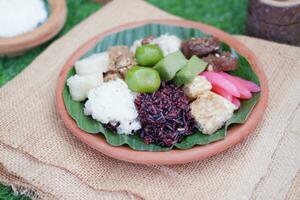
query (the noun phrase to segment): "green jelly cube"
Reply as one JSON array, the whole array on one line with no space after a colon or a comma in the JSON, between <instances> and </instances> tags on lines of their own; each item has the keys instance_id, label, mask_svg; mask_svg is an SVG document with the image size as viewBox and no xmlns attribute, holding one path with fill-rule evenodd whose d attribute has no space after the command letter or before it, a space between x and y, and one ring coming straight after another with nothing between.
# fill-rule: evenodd
<instances>
[{"instance_id":1,"label":"green jelly cube","mask_svg":"<svg viewBox=\"0 0 300 200\"><path fill-rule=\"evenodd\" d=\"M174 78L176 74L187 62L187 61L183 54L179 51L178 51L168 55L160 61L154 66L154 69L158 71L162 80L169 81Z\"/></svg>"},{"instance_id":2,"label":"green jelly cube","mask_svg":"<svg viewBox=\"0 0 300 200\"><path fill-rule=\"evenodd\" d=\"M177 72L175 76L174 81L178 86L184 85L190 83L197 75L205 70L208 64L208 63L204 61L196 56L192 56L185 66L178 72Z\"/></svg>"}]
</instances>

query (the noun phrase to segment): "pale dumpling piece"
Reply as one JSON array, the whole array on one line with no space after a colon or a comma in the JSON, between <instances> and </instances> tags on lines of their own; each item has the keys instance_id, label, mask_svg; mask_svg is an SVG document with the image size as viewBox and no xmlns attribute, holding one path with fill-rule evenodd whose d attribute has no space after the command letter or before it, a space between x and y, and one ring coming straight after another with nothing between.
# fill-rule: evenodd
<instances>
[{"instance_id":1,"label":"pale dumpling piece","mask_svg":"<svg viewBox=\"0 0 300 200\"><path fill-rule=\"evenodd\" d=\"M190 99L194 99L196 98L202 93L206 91L208 91L212 89L212 86L210 82L203 76L197 76L188 84L183 87L183 89L185 93Z\"/></svg>"},{"instance_id":2,"label":"pale dumpling piece","mask_svg":"<svg viewBox=\"0 0 300 200\"><path fill-rule=\"evenodd\" d=\"M174 35L164 34L159 37L154 39L151 43L156 44L160 47L163 52L164 56L166 56L171 53L173 53L180 50L181 45L181 41L178 37Z\"/></svg>"},{"instance_id":3,"label":"pale dumpling piece","mask_svg":"<svg viewBox=\"0 0 300 200\"><path fill-rule=\"evenodd\" d=\"M103 82L103 75L90 75L80 76L76 74L76 75L70 77L67 81L67 85L69 86L69 90L72 98L74 101L82 101L86 99L88 95L89 90L90 90L102 84Z\"/></svg>"},{"instance_id":4,"label":"pale dumpling piece","mask_svg":"<svg viewBox=\"0 0 300 200\"><path fill-rule=\"evenodd\" d=\"M197 128L203 133L208 135L212 134L222 127L225 123L228 120L233 116L233 112L238 108L235 105L221 96L213 92L209 91L204 91L206 92L201 93L197 99L190 104L191 109L191 113L194 118L195 119Z\"/></svg>"},{"instance_id":5,"label":"pale dumpling piece","mask_svg":"<svg viewBox=\"0 0 300 200\"><path fill-rule=\"evenodd\" d=\"M170 35L167 33L166 33L150 41L150 44L157 44L160 48L165 56L166 56L171 53L173 53L180 50L181 46L181 41L178 37L174 35ZM134 54L138 47L142 45L143 38L139 40L136 40L131 47L130 49Z\"/></svg>"},{"instance_id":6,"label":"pale dumpling piece","mask_svg":"<svg viewBox=\"0 0 300 200\"><path fill-rule=\"evenodd\" d=\"M80 60L75 63L75 69L77 74L81 76L88 75L102 74L102 73L107 71L108 70L109 62L109 56L107 52L104 52L100 53L94 54L86 58Z\"/></svg>"}]
</instances>

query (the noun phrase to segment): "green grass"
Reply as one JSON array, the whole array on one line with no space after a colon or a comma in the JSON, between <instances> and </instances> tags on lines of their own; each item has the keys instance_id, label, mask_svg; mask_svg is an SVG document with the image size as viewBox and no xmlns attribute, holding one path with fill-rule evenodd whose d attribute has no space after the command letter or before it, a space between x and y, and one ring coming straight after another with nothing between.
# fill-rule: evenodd
<instances>
[{"instance_id":1,"label":"green grass","mask_svg":"<svg viewBox=\"0 0 300 200\"><path fill-rule=\"evenodd\" d=\"M214 26L233 34L245 34L245 23L247 10L248 0L185 0L147 0L151 3L162 9L167 11L175 15L188 19L196 21L200 21Z\"/></svg>"},{"instance_id":2,"label":"green grass","mask_svg":"<svg viewBox=\"0 0 300 200\"><path fill-rule=\"evenodd\" d=\"M164 10L165 10L173 14L189 20L200 21L215 26L223 30L233 34L245 34L245 21L246 17L248 0L185 0L146 0L149 2ZM68 18L65 27L59 35L51 41L21 56L13 58L0 58L0 87L12 79L24 69L54 40L66 33L73 27L92 13L99 9L101 5L93 3L89 0L68 0ZM0 184L0 200L27 200L30 198L22 196L15 196L11 188Z\"/></svg>"},{"instance_id":3,"label":"green grass","mask_svg":"<svg viewBox=\"0 0 300 200\"><path fill-rule=\"evenodd\" d=\"M11 187L0 184L0 200L30 200L30 198L25 196L26 195L15 195Z\"/></svg>"}]
</instances>

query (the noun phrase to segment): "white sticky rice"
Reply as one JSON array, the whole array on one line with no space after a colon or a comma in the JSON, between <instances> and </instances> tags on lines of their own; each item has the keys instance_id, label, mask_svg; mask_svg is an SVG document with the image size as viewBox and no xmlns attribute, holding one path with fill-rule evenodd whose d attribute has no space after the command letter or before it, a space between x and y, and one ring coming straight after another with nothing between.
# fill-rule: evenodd
<instances>
[{"instance_id":1,"label":"white sticky rice","mask_svg":"<svg viewBox=\"0 0 300 200\"><path fill-rule=\"evenodd\" d=\"M137 120L138 114L134 104L135 94L129 90L127 85L122 79L118 79L109 82L105 82L99 86L89 91L88 99L85 105L84 114L93 116L92 118L104 124L110 123L114 125L118 123L120 124L117 128L117 132L120 134L133 134L133 132L141 128L140 122Z\"/></svg>"}]
</instances>

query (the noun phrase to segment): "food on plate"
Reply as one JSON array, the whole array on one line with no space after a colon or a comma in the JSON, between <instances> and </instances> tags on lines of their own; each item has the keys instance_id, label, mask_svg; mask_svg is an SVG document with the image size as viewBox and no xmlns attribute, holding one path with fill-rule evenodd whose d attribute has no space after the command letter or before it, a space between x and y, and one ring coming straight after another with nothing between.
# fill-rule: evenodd
<instances>
[{"instance_id":1,"label":"food on plate","mask_svg":"<svg viewBox=\"0 0 300 200\"><path fill-rule=\"evenodd\" d=\"M108 52L109 56L109 64L108 69L104 74L104 81L115 80L113 79L120 78L124 78L125 75L128 69L132 66L136 65L136 61L135 60L134 55L129 49L127 46L114 46L110 48L109 48Z\"/></svg>"},{"instance_id":2,"label":"food on plate","mask_svg":"<svg viewBox=\"0 0 300 200\"><path fill-rule=\"evenodd\" d=\"M218 84L214 83L213 86L212 90L226 99L230 101L234 104L239 108L241 103L239 99L251 99L253 95L252 94L251 92L256 92L260 91L260 87L258 86L254 83L229 74L225 72L205 72L204 76L207 76L207 73L212 74L217 77L221 76L227 80L232 85L236 88L239 94L239 96L234 95L226 89L220 84Z\"/></svg>"},{"instance_id":3,"label":"food on plate","mask_svg":"<svg viewBox=\"0 0 300 200\"><path fill-rule=\"evenodd\" d=\"M80 60L75 63L75 69L77 74L81 76L85 75L89 75L102 74L102 73L107 71L108 70L109 60L109 56L107 52L104 52L100 53L94 54L86 58Z\"/></svg>"},{"instance_id":4,"label":"food on plate","mask_svg":"<svg viewBox=\"0 0 300 200\"><path fill-rule=\"evenodd\" d=\"M145 38L134 41L135 42L131 45L130 49L131 53L132 51L134 55L136 51L136 50L139 46L148 44L152 44L152 42L154 38L154 36L147 36L149 37L145 37Z\"/></svg>"},{"instance_id":5,"label":"food on plate","mask_svg":"<svg viewBox=\"0 0 300 200\"><path fill-rule=\"evenodd\" d=\"M158 71L160 75L162 80L167 81L169 81L173 79L178 71L183 68L187 61L184 56L180 51L178 51L168 55L158 62L154 67L154 69Z\"/></svg>"},{"instance_id":6,"label":"food on plate","mask_svg":"<svg viewBox=\"0 0 300 200\"><path fill-rule=\"evenodd\" d=\"M146 45L151 43L155 38L155 37L151 35L152 36L149 36L141 40L141 45Z\"/></svg>"},{"instance_id":7,"label":"food on plate","mask_svg":"<svg viewBox=\"0 0 300 200\"><path fill-rule=\"evenodd\" d=\"M135 58L136 58L138 64L142 66L147 66L151 67L155 65L157 63L163 58L163 54L161 50L158 45L154 44L147 44L145 45L139 46L136 50L135 54Z\"/></svg>"},{"instance_id":8,"label":"food on plate","mask_svg":"<svg viewBox=\"0 0 300 200\"><path fill-rule=\"evenodd\" d=\"M152 36L141 39L134 42L130 49L131 49L132 52L136 52L136 49L140 46L144 44L155 44L159 46L165 56L167 56L167 55L175 52L180 50L181 46L181 40L176 36L174 35L164 34L159 37L156 38Z\"/></svg>"},{"instance_id":9,"label":"food on plate","mask_svg":"<svg viewBox=\"0 0 300 200\"><path fill-rule=\"evenodd\" d=\"M234 97L232 97L232 103L238 108L240 108L241 104L240 100L238 98Z\"/></svg>"},{"instance_id":10,"label":"food on plate","mask_svg":"<svg viewBox=\"0 0 300 200\"><path fill-rule=\"evenodd\" d=\"M232 117L233 113L237 108L236 106L229 101L213 92L209 91L204 91L206 92L201 93L196 100L192 102L190 106L191 108L191 113L195 120L196 124L196 125L202 133L211 135L224 125L226 121L230 119Z\"/></svg>"},{"instance_id":11,"label":"food on plate","mask_svg":"<svg viewBox=\"0 0 300 200\"><path fill-rule=\"evenodd\" d=\"M106 82L117 79L117 78L121 79L123 78L121 74L119 72L115 71L108 71L104 73L104 82Z\"/></svg>"},{"instance_id":12,"label":"food on plate","mask_svg":"<svg viewBox=\"0 0 300 200\"><path fill-rule=\"evenodd\" d=\"M184 41L182 44L182 50L186 58L189 58L193 56L197 56L205 61L209 64L208 66L208 70L211 71L231 71L237 69L237 58L234 56L229 52L223 52L220 46L220 43L218 39L214 37L209 37L211 38L193 38L189 40Z\"/></svg>"},{"instance_id":13,"label":"food on plate","mask_svg":"<svg viewBox=\"0 0 300 200\"><path fill-rule=\"evenodd\" d=\"M94 88L99 85L103 82L103 78L102 75L90 75L80 76L76 74L77 75L72 76L67 80L67 84L69 87L70 92L71 96L74 101L82 101L86 99L88 94L89 90Z\"/></svg>"},{"instance_id":14,"label":"food on plate","mask_svg":"<svg viewBox=\"0 0 300 200\"><path fill-rule=\"evenodd\" d=\"M236 69L237 69L237 58L233 56L230 52L226 52L219 54L221 53L210 54L207 56L203 58L203 60L209 63L208 68L209 71L217 71L215 72L224 71L232 71Z\"/></svg>"},{"instance_id":15,"label":"food on plate","mask_svg":"<svg viewBox=\"0 0 300 200\"><path fill-rule=\"evenodd\" d=\"M260 92L260 87L256 84L250 81L243 79L240 78L235 76L234 78L243 84L250 92L255 92L253 93L257 92Z\"/></svg>"},{"instance_id":16,"label":"food on plate","mask_svg":"<svg viewBox=\"0 0 300 200\"><path fill-rule=\"evenodd\" d=\"M110 48L108 50L110 62L108 70L120 70L118 71L122 74L126 73L127 72L121 70L125 70L122 68L128 68L136 64L134 57L134 55L129 49L127 46L114 46Z\"/></svg>"},{"instance_id":17,"label":"food on plate","mask_svg":"<svg viewBox=\"0 0 300 200\"><path fill-rule=\"evenodd\" d=\"M135 66L130 68L126 74L125 78L125 82L126 82L130 90L141 93L152 93L158 90L160 86L161 82L159 74L156 70L153 69L148 67L143 67Z\"/></svg>"},{"instance_id":18,"label":"food on plate","mask_svg":"<svg viewBox=\"0 0 300 200\"><path fill-rule=\"evenodd\" d=\"M196 56L193 56L181 70L177 72L174 78L174 81L178 86L185 85L191 82L198 74L202 72L206 69L207 63L200 59Z\"/></svg>"},{"instance_id":19,"label":"food on plate","mask_svg":"<svg viewBox=\"0 0 300 200\"><path fill-rule=\"evenodd\" d=\"M103 53L98 53L82 59L76 62L74 67L76 72L76 74L68 78L67 83L69 87L70 92L71 96L74 101L84 101L87 97L89 90L90 90L102 84L103 82L103 73L104 73L108 70L108 66L110 61L109 56L107 52L101 52Z\"/></svg>"},{"instance_id":20,"label":"food on plate","mask_svg":"<svg viewBox=\"0 0 300 200\"><path fill-rule=\"evenodd\" d=\"M187 40L182 43L182 48L181 46L184 56L185 54L186 58L190 58L194 55L195 55L201 58L206 56L210 54L211 53L218 53L220 49L220 43L218 39L214 37L209 37L211 38L194 38Z\"/></svg>"},{"instance_id":21,"label":"food on plate","mask_svg":"<svg viewBox=\"0 0 300 200\"><path fill-rule=\"evenodd\" d=\"M159 90L151 94L146 94L146 93L138 95L135 101L136 106L138 111L138 119L140 120L142 127L140 131L140 135L143 140L146 144L154 143L161 146L166 146L168 147L182 140L184 136L192 134L192 131L194 127L194 121L191 115L190 110L188 98L184 93L181 88L171 83L166 83L164 82Z\"/></svg>"},{"instance_id":22,"label":"food on plate","mask_svg":"<svg viewBox=\"0 0 300 200\"><path fill-rule=\"evenodd\" d=\"M218 94L226 99L231 102L233 102L233 96L227 92L217 85L213 85L212 87L212 91Z\"/></svg>"},{"instance_id":23,"label":"food on plate","mask_svg":"<svg viewBox=\"0 0 300 200\"><path fill-rule=\"evenodd\" d=\"M176 36L174 35L164 34L159 37L154 39L153 42L155 44L156 44L162 49L164 56L166 56L170 54L180 50L181 44L181 40Z\"/></svg>"},{"instance_id":24,"label":"food on plate","mask_svg":"<svg viewBox=\"0 0 300 200\"><path fill-rule=\"evenodd\" d=\"M219 74L229 81L233 84L234 84L240 94L239 98L242 99L250 99L252 96L251 92L249 91L245 85L238 80L232 76L224 72L220 72Z\"/></svg>"},{"instance_id":25,"label":"food on plate","mask_svg":"<svg viewBox=\"0 0 300 200\"><path fill-rule=\"evenodd\" d=\"M212 86L210 82L203 76L197 76L188 84L183 87L185 93L190 99L194 99L196 98L202 93L206 91L208 91L212 89Z\"/></svg>"},{"instance_id":26,"label":"food on plate","mask_svg":"<svg viewBox=\"0 0 300 200\"><path fill-rule=\"evenodd\" d=\"M126 46L112 46L104 52L91 55L76 62L75 67L76 74L70 77L66 82L73 101L80 101L84 111L84 117L102 124L105 130L110 130L112 134L138 138L140 143L156 145L170 148L184 141L185 136L190 139L186 142L193 143L190 138L197 134L201 137L208 137L222 128L227 129L226 122L236 113L242 116L244 102L258 96L252 93L261 91L259 85L250 81L241 78L232 74L241 74L237 54L223 51L220 41L214 37L204 38L192 38L182 42L176 35L165 34L158 37L151 36L135 41L130 48ZM123 138L122 142L131 140L129 138ZM234 70L231 74L226 72ZM103 132L107 138L107 132Z\"/></svg>"},{"instance_id":27,"label":"food on plate","mask_svg":"<svg viewBox=\"0 0 300 200\"><path fill-rule=\"evenodd\" d=\"M201 73L202 76L206 77L206 79L214 85L216 85L221 88L225 91L233 96L238 97L240 97L240 94L238 90L234 84L233 84L229 81L219 74L218 73L205 71L206 72Z\"/></svg>"},{"instance_id":28,"label":"food on plate","mask_svg":"<svg viewBox=\"0 0 300 200\"><path fill-rule=\"evenodd\" d=\"M120 79L116 79L102 84L100 86L89 91L88 98L85 104L84 113L92 116L92 118L104 124L108 124L109 123L115 126L118 134L132 134L136 131L141 127L139 122L137 119L138 115L134 104L135 94L129 90L127 85L124 81Z\"/></svg>"}]
</instances>

